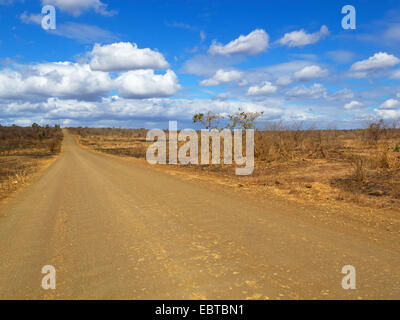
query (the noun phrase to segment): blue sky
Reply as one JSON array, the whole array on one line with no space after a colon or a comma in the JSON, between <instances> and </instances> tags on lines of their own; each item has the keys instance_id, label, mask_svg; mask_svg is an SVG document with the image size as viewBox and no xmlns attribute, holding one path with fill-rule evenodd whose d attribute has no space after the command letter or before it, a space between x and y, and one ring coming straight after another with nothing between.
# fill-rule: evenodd
<instances>
[{"instance_id":1,"label":"blue sky","mask_svg":"<svg viewBox=\"0 0 400 320\"><path fill-rule=\"evenodd\" d=\"M294 121L321 127L355 128L364 126L370 120L383 118L389 120L400 118L400 4L396 1L209 1L39 0L0 0L0 124L29 125L33 122L74 126L159 127L166 128L168 120L178 120L181 127L191 126L190 120L194 113L210 111L229 114L239 108L249 111L264 111L259 127L266 121ZM53 5L56 10L56 30L44 30L41 26L42 16L41 11L44 5ZM352 4L356 10L356 30L342 29L342 6Z\"/></svg>"}]
</instances>

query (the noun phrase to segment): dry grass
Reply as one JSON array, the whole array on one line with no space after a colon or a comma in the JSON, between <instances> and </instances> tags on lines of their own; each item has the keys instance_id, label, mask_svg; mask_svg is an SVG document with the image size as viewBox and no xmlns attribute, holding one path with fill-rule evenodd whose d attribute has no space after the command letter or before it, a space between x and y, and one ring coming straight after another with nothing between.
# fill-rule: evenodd
<instances>
[{"instance_id":1,"label":"dry grass","mask_svg":"<svg viewBox=\"0 0 400 320\"><path fill-rule=\"evenodd\" d=\"M282 123L269 123L264 130L257 131L255 137L255 169L253 175L246 177L238 177L234 175L236 165L178 165L177 167L193 170L199 175L211 173L230 178L241 186L265 188L266 192L274 192L293 198L321 202L347 202L369 207L388 208L400 208L400 130L381 122L371 123L366 129L348 130L317 130L311 129L303 130L301 124L295 123L285 127ZM145 158L147 147L151 144L145 141L146 130L100 129L76 128L70 130L78 136L81 143L98 151L121 156ZM223 151L220 158L223 159Z\"/></svg>"},{"instance_id":2,"label":"dry grass","mask_svg":"<svg viewBox=\"0 0 400 320\"><path fill-rule=\"evenodd\" d=\"M105 153L123 156L130 156L138 158L145 158L148 144L146 141L146 129L124 129L106 128L102 129L90 128L69 128L69 131L78 136L79 136L79 142L83 145L91 148L91 149Z\"/></svg>"},{"instance_id":3,"label":"dry grass","mask_svg":"<svg viewBox=\"0 0 400 320\"><path fill-rule=\"evenodd\" d=\"M18 189L22 185L29 180L33 173L34 173L56 154L60 152L63 136L60 127L42 127L35 125L31 127L16 127L18 126L6 127L0 126L0 200L4 199L11 193Z\"/></svg>"}]
</instances>

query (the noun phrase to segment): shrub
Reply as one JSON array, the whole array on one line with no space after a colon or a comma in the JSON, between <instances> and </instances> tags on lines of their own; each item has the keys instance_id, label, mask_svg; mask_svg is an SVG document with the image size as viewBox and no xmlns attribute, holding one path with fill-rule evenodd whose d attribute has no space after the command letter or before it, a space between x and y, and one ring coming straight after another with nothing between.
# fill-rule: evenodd
<instances>
[{"instance_id":1,"label":"shrub","mask_svg":"<svg viewBox=\"0 0 400 320\"><path fill-rule=\"evenodd\" d=\"M48 148L51 153L59 153L61 150L61 140L57 139L58 138L54 138L50 140L49 140L47 144Z\"/></svg>"},{"instance_id":2,"label":"shrub","mask_svg":"<svg viewBox=\"0 0 400 320\"><path fill-rule=\"evenodd\" d=\"M366 176L366 172L365 159L359 156L355 156L351 158L351 163L353 167L354 170L353 175L354 179L359 182L363 182L365 180Z\"/></svg>"},{"instance_id":3,"label":"shrub","mask_svg":"<svg viewBox=\"0 0 400 320\"><path fill-rule=\"evenodd\" d=\"M379 122L370 122L368 126L365 133L365 137L367 142L372 145L377 145L379 140L381 139L383 135L387 133L387 127L382 118Z\"/></svg>"}]
</instances>

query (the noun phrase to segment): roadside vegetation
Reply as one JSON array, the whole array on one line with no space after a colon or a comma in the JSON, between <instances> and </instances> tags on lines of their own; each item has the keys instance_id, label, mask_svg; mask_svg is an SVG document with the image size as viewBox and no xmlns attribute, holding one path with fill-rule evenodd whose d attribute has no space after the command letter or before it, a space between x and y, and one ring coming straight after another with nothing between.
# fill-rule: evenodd
<instances>
[{"instance_id":1,"label":"roadside vegetation","mask_svg":"<svg viewBox=\"0 0 400 320\"><path fill-rule=\"evenodd\" d=\"M48 163L60 152L63 138L62 131L59 126L52 127L48 126L44 127L34 124L30 127L8 126L0 126L0 200L6 197L12 192L29 180L32 174Z\"/></svg>"},{"instance_id":2,"label":"roadside vegetation","mask_svg":"<svg viewBox=\"0 0 400 320\"><path fill-rule=\"evenodd\" d=\"M239 177L235 176L235 165L178 165L173 167L193 171L200 176L206 174L228 179L242 188L255 188L259 191L278 194L290 198L306 201L351 203L369 207L400 209L400 130L398 122L387 123L382 120L369 123L364 129L348 130L305 128L301 122L286 123L282 122L266 122L263 129L257 129L255 135L255 170L251 176ZM145 159L147 147L152 143L146 141L146 130L103 128L96 129L88 128L71 128L70 131L78 136L81 144L98 151L121 156ZM245 113L239 110L236 114L226 116L210 113L194 115L193 121L208 129L241 128L254 128L254 123L262 113ZM221 160L225 156L221 147Z\"/></svg>"}]
</instances>

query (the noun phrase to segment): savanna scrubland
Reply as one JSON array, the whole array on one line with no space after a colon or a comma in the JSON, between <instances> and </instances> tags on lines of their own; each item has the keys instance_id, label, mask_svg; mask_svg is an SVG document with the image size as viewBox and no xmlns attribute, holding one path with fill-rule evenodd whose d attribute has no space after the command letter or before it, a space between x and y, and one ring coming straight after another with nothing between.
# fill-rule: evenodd
<instances>
[{"instance_id":1,"label":"savanna scrubland","mask_svg":"<svg viewBox=\"0 0 400 320\"><path fill-rule=\"evenodd\" d=\"M235 176L236 164L224 164L223 139L221 137L221 164L209 164L168 165L166 169L188 170L197 175L227 179L241 188L256 188L296 200L322 202L349 203L368 207L400 209L400 130L398 121L388 122L382 120L368 123L364 129L347 130L304 128L302 122L267 122L263 128L255 130L255 169L251 176ZM30 127L0 126L0 198L3 198L28 180L30 176L54 158L61 150L63 135L60 127L40 126L35 124ZM146 141L147 129L91 128L68 128L83 146L103 153L145 160L147 148L154 142ZM260 114L253 114L243 121L243 115L237 114L241 120L233 117L224 122L219 115L196 114L192 119L208 129L237 128L251 128Z\"/></svg>"},{"instance_id":2,"label":"savanna scrubland","mask_svg":"<svg viewBox=\"0 0 400 320\"><path fill-rule=\"evenodd\" d=\"M0 200L2 200L30 180L33 174L49 164L61 150L62 146L63 134L60 126L40 126L34 123L31 127L9 126L0 126Z\"/></svg>"},{"instance_id":3,"label":"savanna scrubland","mask_svg":"<svg viewBox=\"0 0 400 320\"><path fill-rule=\"evenodd\" d=\"M226 179L240 188L249 189L256 189L260 192L270 193L303 202L334 203L348 203L370 208L400 209L400 130L398 121L388 122L382 120L369 122L364 129L347 130L304 128L302 123L267 122L262 129L257 129L255 133L255 169L251 176L235 176L236 164L229 165L223 164L223 140L221 137L221 164L158 165L161 168L191 171L190 174ZM80 144L96 151L119 156L136 158L145 160L147 148L154 142L146 142L146 129L92 128L80 128L69 129L78 139ZM262 114L238 112L224 120L221 115L205 114L198 114L193 117L194 122L201 123L206 129L239 128L245 129L254 127L254 122Z\"/></svg>"}]
</instances>

